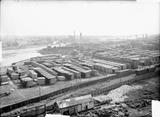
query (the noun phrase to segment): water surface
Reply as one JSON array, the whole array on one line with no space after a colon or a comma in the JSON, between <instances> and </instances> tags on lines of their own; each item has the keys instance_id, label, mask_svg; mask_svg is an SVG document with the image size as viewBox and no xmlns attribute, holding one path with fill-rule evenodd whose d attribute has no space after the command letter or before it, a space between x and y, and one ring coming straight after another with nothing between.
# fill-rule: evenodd
<instances>
[{"instance_id":1,"label":"water surface","mask_svg":"<svg viewBox=\"0 0 160 117\"><path fill-rule=\"evenodd\" d=\"M23 60L28 59L32 57L41 56L40 52L39 54L38 51L39 50L43 48L44 48L44 46L42 47L35 47L23 49L19 49L7 50L2 51L2 66L8 66L12 64L13 62L17 62Z\"/></svg>"}]
</instances>

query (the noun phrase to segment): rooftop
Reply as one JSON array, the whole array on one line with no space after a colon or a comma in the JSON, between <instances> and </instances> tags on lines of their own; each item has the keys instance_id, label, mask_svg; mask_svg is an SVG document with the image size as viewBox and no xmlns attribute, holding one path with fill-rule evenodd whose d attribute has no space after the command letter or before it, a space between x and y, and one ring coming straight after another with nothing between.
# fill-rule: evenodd
<instances>
[{"instance_id":1,"label":"rooftop","mask_svg":"<svg viewBox=\"0 0 160 117\"><path fill-rule=\"evenodd\" d=\"M84 96L77 97L73 98L70 98L65 100L57 101L57 103L59 107L60 108L64 108L76 105L83 103L92 101L93 99L91 95L86 95Z\"/></svg>"}]
</instances>

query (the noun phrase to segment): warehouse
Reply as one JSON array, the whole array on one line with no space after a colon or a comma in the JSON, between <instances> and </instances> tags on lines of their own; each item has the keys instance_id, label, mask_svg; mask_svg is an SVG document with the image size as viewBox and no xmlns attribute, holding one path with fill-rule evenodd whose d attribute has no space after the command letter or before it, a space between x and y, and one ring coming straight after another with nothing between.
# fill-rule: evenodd
<instances>
[{"instance_id":1,"label":"warehouse","mask_svg":"<svg viewBox=\"0 0 160 117\"><path fill-rule=\"evenodd\" d=\"M153 64L156 64L160 62L160 55L158 54L154 54L149 56L151 60L152 65Z\"/></svg>"},{"instance_id":2,"label":"warehouse","mask_svg":"<svg viewBox=\"0 0 160 117\"><path fill-rule=\"evenodd\" d=\"M29 71L28 75L33 79L37 79L37 73L33 70L29 70Z\"/></svg>"},{"instance_id":3,"label":"warehouse","mask_svg":"<svg viewBox=\"0 0 160 117\"><path fill-rule=\"evenodd\" d=\"M45 76L46 80L46 84L53 84L57 81L56 76L54 76L50 74L46 74Z\"/></svg>"},{"instance_id":4,"label":"warehouse","mask_svg":"<svg viewBox=\"0 0 160 117\"><path fill-rule=\"evenodd\" d=\"M87 78L91 76L91 70L86 70L74 65L70 64L64 64L64 66L77 71L81 73L81 78Z\"/></svg>"},{"instance_id":5,"label":"warehouse","mask_svg":"<svg viewBox=\"0 0 160 117\"><path fill-rule=\"evenodd\" d=\"M31 65L31 62L30 61L26 61L25 60L24 65Z\"/></svg>"},{"instance_id":6,"label":"warehouse","mask_svg":"<svg viewBox=\"0 0 160 117\"><path fill-rule=\"evenodd\" d=\"M115 67L116 67L120 70L122 70L126 69L127 65L126 67L126 64L125 64L114 62L103 60L97 59L93 59L94 62L101 63Z\"/></svg>"},{"instance_id":7,"label":"warehouse","mask_svg":"<svg viewBox=\"0 0 160 117\"><path fill-rule=\"evenodd\" d=\"M31 64L35 67L39 67L43 69L49 73L53 75L57 76L57 73L51 69L43 65L36 62L33 62L32 60Z\"/></svg>"},{"instance_id":8,"label":"warehouse","mask_svg":"<svg viewBox=\"0 0 160 117\"><path fill-rule=\"evenodd\" d=\"M92 71L89 67L85 66L82 66L80 67L86 70L91 70ZM93 67L94 67L94 66L93 65Z\"/></svg>"},{"instance_id":9,"label":"warehouse","mask_svg":"<svg viewBox=\"0 0 160 117\"><path fill-rule=\"evenodd\" d=\"M66 68L68 67L63 67L63 69L68 71L74 74L74 78L81 78L81 73L72 69Z\"/></svg>"},{"instance_id":10,"label":"warehouse","mask_svg":"<svg viewBox=\"0 0 160 117\"><path fill-rule=\"evenodd\" d=\"M50 55L40 56L42 57L38 56L40 57L33 57L29 60L33 61L46 60L55 59L60 57L60 55L56 54L58 55L52 55L54 54Z\"/></svg>"},{"instance_id":11,"label":"warehouse","mask_svg":"<svg viewBox=\"0 0 160 117\"><path fill-rule=\"evenodd\" d=\"M24 70L20 69L19 68L17 72L19 72L17 73L21 75L19 76L24 76L26 73Z\"/></svg>"},{"instance_id":12,"label":"warehouse","mask_svg":"<svg viewBox=\"0 0 160 117\"><path fill-rule=\"evenodd\" d=\"M19 79L20 75L17 73L14 72L10 74L12 75L10 76L12 80L16 80Z\"/></svg>"},{"instance_id":13,"label":"warehouse","mask_svg":"<svg viewBox=\"0 0 160 117\"><path fill-rule=\"evenodd\" d=\"M113 67L113 66L106 65L99 63L95 63L94 65L94 69L96 69L103 72L110 73L117 73L115 72L119 71L117 67Z\"/></svg>"},{"instance_id":14,"label":"warehouse","mask_svg":"<svg viewBox=\"0 0 160 117\"><path fill-rule=\"evenodd\" d=\"M57 101L54 105L55 109L56 107L55 111L56 110L62 114L65 115L71 115L75 113L76 113L90 109L92 109L94 106L94 101L92 96L90 95L84 95L86 96L82 96L68 99L60 101Z\"/></svg>"},{"instance_id":15,"label":"warehouse","mask_svg":"<svg viewBox=\"0 0 160 117\"><path fill-rule=\"evenodd\" d=\"M96 55L95 57L99 59L104 59L104 60L117 62L126 64L127 66L127 68L133 68L133 69L137 68L137 64L138 66L137 62L138 64L137 60L131 60L127 55L126 58L123 54L122 56L120 55L114 56L116 55L112 56L114 55L110 55L106 56L108 55L103 56L99 55L99 56Z\"/></svg>"},{"instance_id":16,"label":"warehouse","mask_svg":"<svg viewBox=\"0 0 160 117\"><path fill-rule=\"evenodd\" d=\"M45 85L45 77L38 77L37 80L37 84L40 85Z\"/></svg>"},{"instance_id":17,"label":"warehouse","mask_svg":"<svg viewBox=\"0 0 160 117\"><path fill-rule=\"evenodd\" d=\"M58 74L59 75L66 76L64 77L68 80L72 80L74 78L74 74L70 72L59 67L55 67L51 69L55 70Z\"/></svg>"},{"instance_id":18,"label":"warehouse","mask_svg":"<svg viewBox=\"0 0 160 117\"><path fill-rule=\"evenodd\" d=\"M43 62L42 64L46 66L47 67L52 68L50 67L54 67L54 65L52 63L48 62Z\"/></svg>"},{"instance_id":19,"label":"warehouse","mask_svg":"<svg viewBox=\"0 0 160 117\"><path fill-rule=\"evenodd\" d=\"M65 76L57 76L57 78L59 81L63 81L66 80Z\"/></svg>"},{"instance_id":20,"label":"warehouse","mask_svg":"<svg viewBox=\"0 0 160 117\"><path fill-rule=\"evenodd\" d=\"M116 62L106 61L106 64L109 65L116 67L117 67L121 70L123 70L127 68L126 64L118 63Z\"/></svg>"},{"instance_id":21,"label":"warehouse","mask_svg":"<svg viewBox=\"0 0 160 117\"><path fill-rule=\"evenodd\" d=\"M12 67L8 68L7 69L7 73L10 77L12 75L10 74L14 72L14 71Z\"/></svg>"},{"instance_id":22,"label":"warehouse","mask_svg":"<svg viewBox=\"0 0 160 117\"><path fill-rule=\"evenodd\" d=\"M53 75L38 67L33 69L36 71L36 72L39 78L40 77L45 77L46 79L46 84L52 84L56 82L57 81L56 76Z\"/></svg>"},{"instance_id":23,"label":"warehouse","mask_svg":"<svg viewBox=\"0 0 160 117\"><path fill-rule=\"evenodd\" d=\"M31 87L35 85L35 83L32 78L28 77L24 77L26 78L22 78L21 80L23 87Z\"/></svg>"},{"instance_id":24,"label":"warehouse","mask_svg":"<svg viewBox=\"0 0 160 117\"><path fill-rule=\"evenodd\" d=\"M151 59L148 57L140 57L139 64L139 65L144 66L151 65Z\"/></svg>"},{"instance_id":25,"label":"warehouse","mask_svg":"<svg viewBox=\"0 0 160 117\"><path fill-rule=\"evenodd\" d=\"M0 85L6 82L8 82L9 79L7 75L0 75Z\"/></svg>"},{"instance_id":26,"label":"warehouse","mask_svg":"<svg viewBox=\"0 0 160 117\"><path fill-rule=\"evenodd\" d=\"M45 71L39 67L35 67L34 70L37 74L37 77L43 77L43 74L47 71Z\"/></svg>"},{"instance_id":27,"label":"warehouse","mask_svg":"<svg viewBox=\"0 0 160 117\"><path fill-rule=\"evenodd\" d=\"M80 63L83 67L84 66L91 68L89 69L94 69L94 66L91 64L84 62Z\"/></svg>"}]
</instances>

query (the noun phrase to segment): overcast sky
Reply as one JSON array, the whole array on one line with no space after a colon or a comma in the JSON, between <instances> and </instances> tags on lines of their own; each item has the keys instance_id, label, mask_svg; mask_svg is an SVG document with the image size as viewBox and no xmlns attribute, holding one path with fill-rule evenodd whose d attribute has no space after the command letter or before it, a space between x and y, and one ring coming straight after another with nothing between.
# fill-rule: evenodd
<instances>
[{"instance_id":1,"label":"overcast sky","mask_svg":"<svg viewBox=\"0 0 160 117\"><path fill-rule=\"evenodd\" d=\"M73 31L76 31L77 33L82 32L83 35L120 35L141 34L154 34L160 32L159 27L159 22L160 6L156 3L140 3L138 4L133 2L121 3L113 2L115 3L105 2L35 2L2 2L1 7L1 35L5 35L9 36L16 35L48 35L68 35L73 34Z\"/></svg>"}]
</instances>

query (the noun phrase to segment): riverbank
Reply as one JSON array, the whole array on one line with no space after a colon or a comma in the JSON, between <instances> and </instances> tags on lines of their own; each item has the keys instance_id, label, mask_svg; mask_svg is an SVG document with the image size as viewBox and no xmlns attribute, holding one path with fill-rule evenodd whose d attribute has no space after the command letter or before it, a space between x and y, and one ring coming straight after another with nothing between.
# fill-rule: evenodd
<instances>
[{"instance_id":1,"label":"riverbank","mask_svg":"<svg viewBox=\"0 0 160 117\"><path fill-rule=\"evenodd\" d=\"M20 61L31 58L32 57L41 56L41 54L37 51L42 49L46 47L44 46L40 46L38 47L34 47L19 49L5 50L2 51L2 66L10 66L12 63Z\"/></svg>"}]
</instances>

